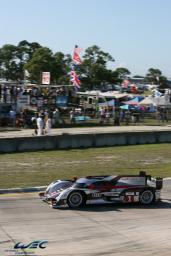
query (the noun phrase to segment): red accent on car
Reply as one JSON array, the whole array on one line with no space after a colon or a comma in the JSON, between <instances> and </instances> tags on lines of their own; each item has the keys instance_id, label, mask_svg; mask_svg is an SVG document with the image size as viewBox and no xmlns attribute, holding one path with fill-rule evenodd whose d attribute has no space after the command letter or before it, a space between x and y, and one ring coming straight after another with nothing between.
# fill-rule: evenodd
<instances>
[{"instance_id":1,"label":"red accent on car","mask_svg":"<svg viewBox=\"0 0 171 256\"><path fill-rule=\"evenodd\" d=\"M87 186L88 189L92 190L96 189L95 188L94 184L91 184Z\"/></svg>"}]
</instances>

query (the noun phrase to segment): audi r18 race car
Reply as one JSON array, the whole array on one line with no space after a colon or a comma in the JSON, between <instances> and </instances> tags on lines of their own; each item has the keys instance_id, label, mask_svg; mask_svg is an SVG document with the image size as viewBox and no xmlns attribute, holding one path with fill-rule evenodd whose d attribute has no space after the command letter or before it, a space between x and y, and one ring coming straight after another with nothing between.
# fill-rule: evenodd
<instances>
[{"instance_id":1,"label":"audi r18 race car","mask_svg":"<svg viewBox=\"0 0 171 256\"><path fill-rule=\"evenodd\" d=\"M99 201L100 202L106 202L110 203L117 202L129 203L134 202L140 202L141 204L148 205L152 203L160 200L160 192L162 188L163 180L160 178L152 179L150 175L148 175L144 172L140 172L139 175L134 175L102 176L89 176L82 178L71 180L58 180L53 182L49 185L44 193L39 194L43 200L50 203L53 207L57 207L63 205L67 205L71 208L76 208L84 206L86 203L91 202L91 203Z\"/></svg>"}]
</instances>

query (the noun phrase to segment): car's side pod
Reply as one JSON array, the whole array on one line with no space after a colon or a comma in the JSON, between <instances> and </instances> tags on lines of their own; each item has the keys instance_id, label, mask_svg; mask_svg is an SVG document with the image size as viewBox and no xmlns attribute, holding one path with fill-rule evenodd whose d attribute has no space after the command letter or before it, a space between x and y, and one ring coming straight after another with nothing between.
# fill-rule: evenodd
<instances>
[{"instance_id":1,"label":"car's side pod","mask_svg":"<svg viewBox=\"0 0 171 256\"><path fill-rule=\"evenodd\" d=\"M157 177L156 180L156 188L157 190L161 190L163 186L163 178Z\"/></svg>"}]
</instances>

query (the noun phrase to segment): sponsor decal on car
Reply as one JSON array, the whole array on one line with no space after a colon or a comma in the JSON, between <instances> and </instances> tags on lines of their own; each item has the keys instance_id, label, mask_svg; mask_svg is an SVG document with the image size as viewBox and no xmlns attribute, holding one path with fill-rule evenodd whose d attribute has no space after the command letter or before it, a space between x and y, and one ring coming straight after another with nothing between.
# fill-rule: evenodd
<instances>
[{"instance_id":1,"label":"sponsor decal on car","mask_svg":"<svg viewBox=\"0 0 171 256\"><path fill-rule=\"evenodd\" d=\"M100 198L101 197L101 193L93 193L91 194L93 198Z\"/></svg>"}]
</instances>

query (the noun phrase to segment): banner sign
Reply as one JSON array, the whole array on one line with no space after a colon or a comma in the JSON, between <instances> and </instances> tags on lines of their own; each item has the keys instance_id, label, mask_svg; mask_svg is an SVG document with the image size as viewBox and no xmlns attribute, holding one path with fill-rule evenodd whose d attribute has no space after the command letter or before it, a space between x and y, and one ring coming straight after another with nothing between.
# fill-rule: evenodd
<instances>
[{"instance_id":1,"label":"banner sign","mask_svg":"<svg viewBox=\"0 0 171 256\"><path fill-rule=\"evenodd\" d=\"M47 85L51 84L50 83L50 72L42 72L42 84Z\"/></svg>"},{"instance_id":2,"label":"banner sign","mask_svg":"<svg viewBox=\"0 0 171 256\"><path fill-rule=\"evenodd\" d=\"M68 102L68 97L66 96L56 96L56 104L59 108L61 106L62 107L66 107Z\"/></svg>"},{"instance_id":3,"label":"banner sign","mask_svg":"<svg viewBox=\"0 0 171 256\"><path fill-rule=\"evenodd\" d=\"M30 95L21 95L17 97L17 109L22 109L29 106L30 104Z\"/></svg>"},{"instance_id":4,"label":"banner sign","mask_svg":"<svg viewBox=\"0 0 171 256\"><path fill-rule=\"evenodd\" d=\"M32 96L30 99L30 105L33 106L38 107L49 106L53 106L51 105L55 106L56 104L56 98L54 97L40 97Z\"/></svg>"}]
</instances>

